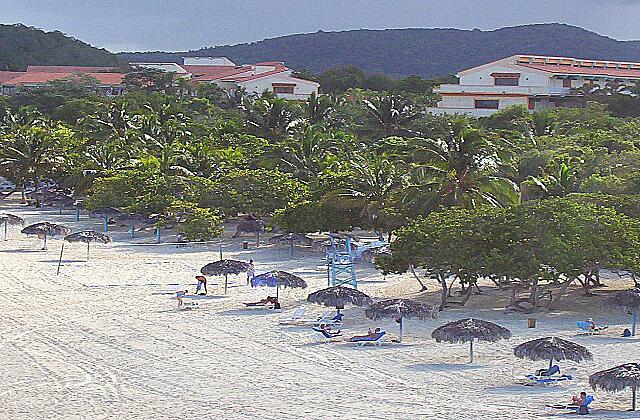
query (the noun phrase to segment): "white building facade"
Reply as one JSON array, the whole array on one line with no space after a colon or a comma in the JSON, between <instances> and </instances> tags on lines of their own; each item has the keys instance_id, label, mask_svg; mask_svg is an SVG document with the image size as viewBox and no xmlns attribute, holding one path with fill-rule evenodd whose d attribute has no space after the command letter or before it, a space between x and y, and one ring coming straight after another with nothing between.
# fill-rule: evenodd
<instances>
[{"instance_id":1,"label":"white building facade","mask_svg":"<svg viewBox=\"0 0 640 420\"><path fill-rule=\"evenodd\" d=\"M183 64L153 63L131 63L132 66L145 67L174 72L177 76L189 78L194 83L213 83L227 91L233 91L239 89L245 89L247 93L259 95L266 91L271 93L280 98L305 100L314 93L318 94L319 84L315 82L301 79L292 76L292 71L281 62L265 62L238 66L225 57L185 57Z\"/></svg>"},{"instance_id":2,"label":"white building facade","mask_svg":"<svg viewBox=\"0 0 640 420\"><path fill-rule=\"evenodd\" d=\"M460 84L444 84L433 91L442 97L436 108L429 109L430 112L438 114L469 114L475 116L485 116L513 105L524 105L531 111L555 107L574 107L583 105L574 89L586 86L603 86L613 81L630 85L640 81L640 63L577 59L573 58L523 55L517 55L459 72L457 76Z\"/></svg>"}]
</instances>

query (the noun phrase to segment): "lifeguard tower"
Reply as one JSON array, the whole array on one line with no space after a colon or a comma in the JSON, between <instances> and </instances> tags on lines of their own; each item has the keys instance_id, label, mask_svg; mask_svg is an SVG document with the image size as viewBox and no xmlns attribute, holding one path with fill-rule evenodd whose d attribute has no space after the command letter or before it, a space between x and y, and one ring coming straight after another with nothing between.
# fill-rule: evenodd
<instances>
[{"instance_id":1,"label":"lifeguard tower","mask_svg":"<svg viewBox=\"0 0 640 420\"><path fill-rule=\"evenodd\" d=\"M357 281L354 261L354 257L351 251L351 245L350 238L346 237L344 249L330 234L329 239L330 243L326 253L328 286L350 285L357 289Z\"/></svg>"}]
</instances>

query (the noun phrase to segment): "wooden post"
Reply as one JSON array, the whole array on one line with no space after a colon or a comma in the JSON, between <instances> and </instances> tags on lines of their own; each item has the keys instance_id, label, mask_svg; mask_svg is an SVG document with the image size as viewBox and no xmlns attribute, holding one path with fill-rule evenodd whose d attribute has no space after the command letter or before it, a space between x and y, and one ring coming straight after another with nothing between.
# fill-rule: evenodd
<instances>
[{"instance_id":1,"label":"wooden post","mask_svg":"<svg viewBox=\"0 0 640 420\"><path fill-rule=\"evenodd\" d=\"M4 224L4 240L7 241L8 227L8 219L5 219Z\"/></svg>"},{"instance_id":2,"label":"wooden post","mask_svg":"<svg viewBox=\"0 0 640 420\"><path fill-rule=\"evenodd\" d=\"M132 223L130 223L130 227L129 232L130 239L134 239L135 233L134 228L134 224Z\"/></svg>"},{"instance_id":3,"label":"wooden post","mask_svg":"<svg viewBox=\"0 0 640 420\"><path fill-rule=\"evenodd\" d=\"M156 228L156 243L160 243L161 241L161 233L160 228Z\"/></svg>"},{"instance_id":4,"label":"wooden post","mask_svg":"<svg viewBox=\"0 0 640 420\"><path fill-rule=\"evenodd\" d=\"M44 244L42 249L45 250L47 250L47 236L45 233L44 238Z\"/></svg>"},{"instance_id":5,"label":"wooden post","mask_svg":"<svg viewBox=\"0 0 640 420\"><path fill-rule=\"evenodd\" d=\"M632 336L636 336L636 330L637 318L637 314L638 310L636 309L634 309L632 316Z\"/></svg>"},{"instance_id":6,"label":"wooden post","mask_svg":"<svg viewBox=\"0 0 640 420\"><path fill-rule=\"evenodd\" d=\"M473 337L470 342L470 362L468 363L473 363L474 356L473 341Z\"/></svg>"},{"instance_id":7,"label":"wooden post","mask_svg":"<svg viewBox=\"0 0 640 420\"><path fill-rule=\"evenodd\" d=\"M60 273L61 263L63 255L64 247L64 243L63 241L59 258L59 261L56 274L57 276Z\"/></svg>"},{"instance_id":8,"label":"wooden post","mask_svg":"<svg viewBox=\"0 0 640 420\"><path fill-rule=\"evenodd\" d=\"M90 249L90 242L87 242L87 261L89 261Z\"/></svg>"},{"instance_id":9,"label":"wooden post","mask_svg":"<svg viewBox=\"0 0 640 420\"><path fill-rule=\"evenodd\" d=\"M225 296L227 294L228 276L229 275L225 274L225 281L224 292Z\"/></svg>"},{"instance_id":10,"label":"wooden post","mask_svg":"<svg viewBox=\"0 0 640 420\"><path fill-rule=\"evenodd\" d=\"M636 411L637 395L637 389L635 386L632 390L632 411Z\"/></svg>"},{"instance_id":11,"label":"wooden post","mask_svg":"<svg viewBox=\"0 0 640 420\"><path fill-rule=\"evenodd\" d=\"M80 219L80 211L79 206L76 206L75 213L75 220L77 223Z\"/></svg>"},{"instance_id":12,"label":"wooden post","mask_svg":"<svg viewBox=\"0 0 640 420\"><path fill-rule=\"evenodd\" d=\"M401 344L403 337L403 319L401 316L399 324L399 341Z\"/></svg>"}]
</instances>

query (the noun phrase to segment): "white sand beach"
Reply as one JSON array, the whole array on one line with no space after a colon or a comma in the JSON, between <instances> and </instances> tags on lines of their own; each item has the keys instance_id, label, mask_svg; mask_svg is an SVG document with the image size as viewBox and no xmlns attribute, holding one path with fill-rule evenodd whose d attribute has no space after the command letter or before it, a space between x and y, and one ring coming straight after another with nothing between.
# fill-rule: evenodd
<instances>
[{"instance_id":1,"label":"white sand beach","mask_svg":"<svg viewBox=\"0 0 640 420\"><path fill-rule=\"evenodd\" d=\"M525 314L504 314L501 307L493 308L495 290L484 285L486 295L472 297L468 308L449 309L430 321L407 320L403 344L386 343L380 347L359 348L344 342L320 343L308 328L278 326L278 319L304 303L309 314L319 314L327 308L305 303L307 294L327 285L322 254L299 248L291 260L288 248L269 245L242 251L239 240L223 239L224 257L255 261L257 273L275 269L290 271L308 280L309 289L281 291L283 311L245 310L242 303L274 294L274 290L249 288L243 276L232 277L228 295L223 295L220 281L210 280L208 297L199 299L199 309L178 311L174 296L162 292L182 284L193 290L193 279L202 265L218 259L217 245L188 246L155 245L152 231L130 242L126 227L115 227L110 245L93 245L88 263L84 244L66 244L60 275L55 275L62 240L49 240L49 251L41 251L41 241L10 228L8 241L0 241L0 419L82 418L357 419L537 419L550 417L544 408L546 402L561 402L587 388L589 373L640 359L640 342L612 337L575 337L575 322L589 316L611 325L612 334L629 325L629 319L621 313L605 312L579 293L570 294L576 312L561 311L537 314L538 328L528 329ZM562 385L544 388L516 385L516 378L546 364L521 360L513 357L513 347L525 341L554 334L587 346L594 355L593 363L560 362L563 369L575 368L575 380ZM469 316L492 320L512 330L512 340L477 344L475 364L468 365L468 345L437 344L430 336L433 329L449 321ZM428 283L434 293L418 296L416 282L411 276L382 276L371 264L359 263L357 270L361 290L374 297L416 297L436 305L438 290L434 282ZM36 210L11 202L0 205L0 210L22 215L29 224L44 220L64 223L75 231L90 228L101 230L101 221L84 215L76 223L72 211ZM630 407L630 392L612 394L596 391L593 418L638 418L638 414L625 411ZM391 320L377 324L365 318L361 308L345 309L345 335L380 326L394 337L398 326ZM608 290L631 287L631 280L607 276Z\"/></svg>"}]
</instances>

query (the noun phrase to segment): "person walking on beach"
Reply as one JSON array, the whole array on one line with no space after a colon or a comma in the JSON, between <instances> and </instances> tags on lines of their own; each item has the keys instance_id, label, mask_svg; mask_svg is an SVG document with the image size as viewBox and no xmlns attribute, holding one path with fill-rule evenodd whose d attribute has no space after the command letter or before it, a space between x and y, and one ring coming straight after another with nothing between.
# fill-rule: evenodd
<instances>
[{"instance_id":1,"label":"person walking on beach","mask_svg":"<svg viewBox=\"0 0 640 420\"><path fill-rule=\"evenodd\" d=\"M204 285L204 295L208 294L207 287L207 281L206 277L201 275L194 276L198 282L196 289L196 294L199 294L200 290Z\"/></svg>"},{"instance_id":2,"label":"person walking on beach","mask_svg":"<svg viewBox=\"0 0 640 420\"><path fill-rule=\"evenodd\" d=\"M177 291L176 294L176 298L178 302L178 309L181 309L184 304L183 298L186 296L187 290L183 290L185 291Z\"/></svg>"},{"instance_id":3,"label":"person walking on beach","mask_svg":"<svg viewBox=\"0 0 640 420\"><path fill-rule=\"evenodd\" d=\"M251 281L255 275L255 269L252 258L249 263L249 266L247 270L247 284L250 284Z\"/></svg>"}]
</instances>

